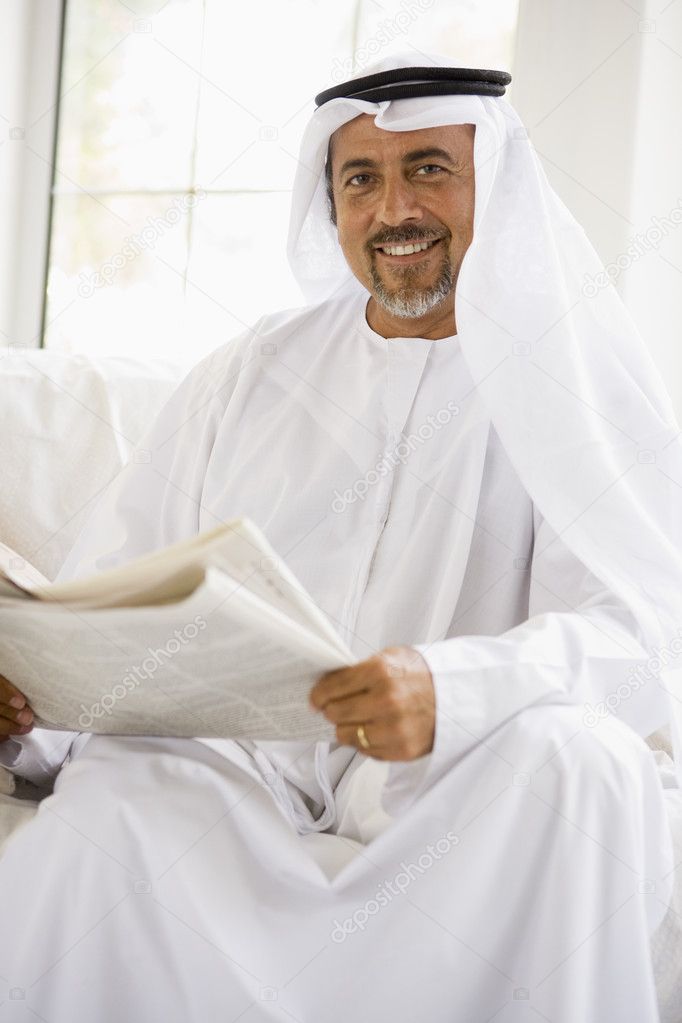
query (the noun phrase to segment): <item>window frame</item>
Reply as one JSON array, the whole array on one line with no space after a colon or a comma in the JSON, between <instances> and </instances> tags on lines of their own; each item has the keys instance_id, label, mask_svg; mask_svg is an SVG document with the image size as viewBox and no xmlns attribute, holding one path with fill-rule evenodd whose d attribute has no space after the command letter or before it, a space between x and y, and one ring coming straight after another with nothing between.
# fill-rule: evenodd
<instances>
[{"instance_id":1,"label":"window frame","mask_svg":"<svg viewBox=\"0 0 682 1023\"><path fill-rule=\"evenodd\" d=\"M9 0L3 12L4 49L14 57L0 68L0 89L3 95L0 181L3 185L2 212L0 219L0 307L3 311L2 344L8 351L42 347L47 303L46 285L48 272L52 185L54 172L66 0L54 0L47 4L38 0Z\"/></svg>"}]
</instances>

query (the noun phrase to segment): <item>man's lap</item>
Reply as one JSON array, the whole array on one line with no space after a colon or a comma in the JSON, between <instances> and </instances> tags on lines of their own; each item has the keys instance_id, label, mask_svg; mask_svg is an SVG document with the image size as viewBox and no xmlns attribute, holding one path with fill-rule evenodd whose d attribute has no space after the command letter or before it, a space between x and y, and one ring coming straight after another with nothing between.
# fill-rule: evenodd
<instances>
[{"instance_id":1,"label":"man's lap","mask_svg":"<svg viewBox=\"0 0 682 1023\"><path fill-rule=\"evenodd\" d=\"M392 934L400 933L411 980L430 971L443 987L441 1006L468 996L464 976L478 993L504 971L513 977L523 968L538 978L563 960L587 933L614 913L613 922L603 927L592 951L612 969L621 930L628 947L643 949L641 915L629 893L643 864L638 845L638 804L646 789L627 794L638 786L639 745L624 734L615 746L575 727L580 718L571 709L534 709L510 722L455 765L410 808L353 855L334 880L313 860L313 846L349 842L349 836L325 834L300 838L267 788L237 765L195 741L94 737L64 770L33 822L10 842L0 870L16 932L0 946L0 973L48 971L39 988L49 983L51 965L65 955L64 986L51 997L58 1005L80 970L92 971L109 955L120 969L122 943L132 933L154 984L169 972L169 956L188 955L176 984L186 991L192 965L227 956L218 972L201 974L208 985L237 983L242 970L281 986L309 961L318 964L293 985L304 1000L334 984L355 956L375 955ZM373 775L377 793L382 772L369 760L353 773L358 780ZM514 784L513 773L528 775L529 784ZM20 890L31 892L23 912ZM617 860L625 850L633 863ZM519 940L531 932L538 941ZM381 956L372 965L380 973Z\"/></svg>"}]
</instances>

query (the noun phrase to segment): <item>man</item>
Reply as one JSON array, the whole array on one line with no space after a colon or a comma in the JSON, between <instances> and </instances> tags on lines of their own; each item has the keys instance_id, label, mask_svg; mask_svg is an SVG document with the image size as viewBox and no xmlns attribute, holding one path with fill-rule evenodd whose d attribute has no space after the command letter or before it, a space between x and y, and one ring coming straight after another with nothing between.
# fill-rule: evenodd
<instances>
[{"instance_id":1,"label":"man","mask_svg":"<svg viewBox=\"0 0 682 1023\"><path fill-rule=\"evenodd\" d=\"M661 679L620 688L678 620L680 583L678 431L662 386L612 290L591 303L580 296L581 271L597 260L574 221L552 193L512 108L501 98L508 76L391 60L385 69L321 95L303 141L293 203L288 254L311 306L268 316L198 365L176 392L76 543L60 578L106 568L242 514L254 519L358 656L360 663L322 677L311 692L311 704L337 726L337 744L34 734L5 743L4 762L34 782L48 781L71 753L35 820L14 837L0 862L5 926L0 941L0 971L30 1011L53 1021L98 1020L506 1021L658 1020L649 942L671 898L672 848L661 787L645 736L675 720ZM5 731L15 736L19 694L9 682L3 690ZM584 703L598 709L618 691L618 714L585 716Z\"/></svg>"}]
</instances>

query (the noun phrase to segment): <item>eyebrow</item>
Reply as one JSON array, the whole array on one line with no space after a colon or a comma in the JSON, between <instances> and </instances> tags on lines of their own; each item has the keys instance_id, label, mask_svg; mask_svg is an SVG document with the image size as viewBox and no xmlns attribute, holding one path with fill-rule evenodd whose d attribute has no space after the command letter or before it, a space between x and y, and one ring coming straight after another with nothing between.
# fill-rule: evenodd
<instances>
[{"instance_id":1,"label":"eyebrow","mask_svg":"<svg viewBox=\"0 0 682 1023\"><path fill-rule=\"evenodd\" d=\"M456 162L450 154L444 149L437 147L430 147L409 151L402 159L403 164L415 162L424 159L431 159L436 158L454 165ZM357 158L345 161L340 170L340 176L343 176L348 170L360 168L363 169L370 169L377 166L376 162L368 158Z\"/></svg>"}]
</instances>

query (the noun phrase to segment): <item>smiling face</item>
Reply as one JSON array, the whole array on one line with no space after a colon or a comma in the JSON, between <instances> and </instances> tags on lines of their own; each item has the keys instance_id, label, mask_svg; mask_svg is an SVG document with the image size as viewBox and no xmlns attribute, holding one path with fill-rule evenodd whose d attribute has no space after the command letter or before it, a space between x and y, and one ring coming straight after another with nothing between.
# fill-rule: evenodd
<instances>
[{"instance_id":1,"label":"smiling face","mask_svg":"<svg viewBox=\"0 0 682 1023\"><path fill-rule=\"evenodd\" d=\"M405 132L388 131L376 127L372 116L363 114L341 126L331 138L333 210L340 244L350 269L371 295L367 310L369 326L386 337L396 336L445 337L456 332L454 309L455 288L461 262L473 236L475 178L473 158L474 124L451 125Z\"/></svg>"}]
</instances>

